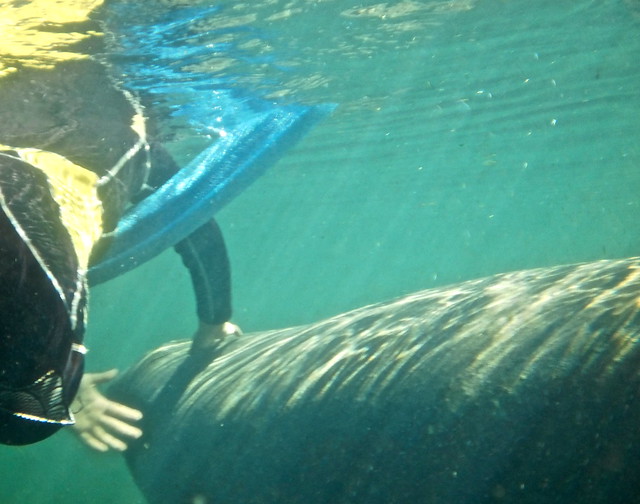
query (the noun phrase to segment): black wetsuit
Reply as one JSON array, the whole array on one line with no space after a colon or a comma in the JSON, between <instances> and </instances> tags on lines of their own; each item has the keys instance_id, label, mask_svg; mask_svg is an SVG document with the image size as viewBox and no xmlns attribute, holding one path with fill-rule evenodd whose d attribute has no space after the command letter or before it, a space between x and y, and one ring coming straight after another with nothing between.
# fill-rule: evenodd
<instances>
[{"instance_id":1,"label":"black wetsuit","mask_svg":"<svg viewBox=\"0 0 640 504\"><path fill-rule=\"evenodd\" d=\"M152 106L145 107L145 97L129 93L109 74L109 68L94 56L105 53L99 25L94 19L79 20L82 9L68 11L69 31L59 38L58 25L40 21L30 2L13 4L8 12L16 18L8 40L17 53L0 55L0 232L0 421L0 442L7 444L28 444L44 438L73 421L69 408L82 377L85 348L83 342L88 267L98 262L110 245L111 234L127 209L145 198L181 169L157 140ZM229 262L223 240L216 221L210 220L174 246L192 275L200 321L214 326L228 321L231 315ZM52 42L36 48L32 43L33 36L45 41L48 33ZM40 7L54 8L44 1Z\"/></svg>"}]
</instances>

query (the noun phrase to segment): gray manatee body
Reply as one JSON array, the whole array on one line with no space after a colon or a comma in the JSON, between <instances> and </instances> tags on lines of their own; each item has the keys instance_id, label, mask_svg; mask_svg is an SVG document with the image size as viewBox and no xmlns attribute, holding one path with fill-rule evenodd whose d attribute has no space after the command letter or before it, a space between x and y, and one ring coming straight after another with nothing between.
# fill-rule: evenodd
<instances>
[{"instance_id":1,"label":"gray manatee body","mask_svg":"<svg viewBox=\"0 0 640 504\"><path fill-rule=\"evenodd\" d=\"M173 342L148 354L113 387L110 395L144 410L144 437L126 452L127 462L139 487L151 503L271 504L558 503L640 503L640 259L634 258L509 273L421 292L391 302L364 307L315 324L242 336L202 361L187 356L190 342Z\"/></svg>"}]
</instances>

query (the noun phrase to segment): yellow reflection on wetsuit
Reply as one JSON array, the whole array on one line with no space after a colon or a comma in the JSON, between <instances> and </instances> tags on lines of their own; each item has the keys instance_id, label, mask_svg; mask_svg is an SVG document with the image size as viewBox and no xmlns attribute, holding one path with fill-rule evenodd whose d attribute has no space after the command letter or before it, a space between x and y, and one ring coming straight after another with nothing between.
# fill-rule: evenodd
<instances>
[{"instance_id":1,"label":"yellow reflection on wetsuit","mask_svg":"<svg viewBox=\"0 0 640 504\"><path fill-rule=\"evenodd\" d=\"M54 153L36 149L14 148L0 145L0 149L4 149L16 152L20 158L47 174L50 192L60 209L60 219L70 235L77 257L80 268L83 272L87 271L92 247L102 234L102 205L97 193L97 184L98 178L96 174L73 163L64 157Z\"/></svg>"}]
</instances>

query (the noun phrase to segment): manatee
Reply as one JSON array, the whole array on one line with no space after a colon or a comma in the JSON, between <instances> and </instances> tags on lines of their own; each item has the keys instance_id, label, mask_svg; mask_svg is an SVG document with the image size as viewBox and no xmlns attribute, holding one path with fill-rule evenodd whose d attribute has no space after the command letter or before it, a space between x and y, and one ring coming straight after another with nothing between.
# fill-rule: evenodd
<instances>
[{"instance_id":1,"label":"manatee","mask_svg":"<svg viewBox=\"0 0 640 504\"><path fill-rule=\"evenodd\" d=\"M110 396L144 410L143 435L124 455L137 484L150 503L272 504L509 503L640 503L640 258L630 258L507 273L416 293L388 302L364 307L309 325L249 334L231 341L210 356L189 356L190 341L171 342L147 354L110 389Z\"/></svg>"}]
</instances>

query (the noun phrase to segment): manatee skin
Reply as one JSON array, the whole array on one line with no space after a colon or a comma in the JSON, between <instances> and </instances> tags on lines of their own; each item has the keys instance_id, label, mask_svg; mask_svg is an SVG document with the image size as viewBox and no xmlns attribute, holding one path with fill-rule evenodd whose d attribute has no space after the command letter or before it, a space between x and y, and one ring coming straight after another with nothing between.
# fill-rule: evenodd
<instances>
[{"instance_id":1,"label":"manatee skin","mask_svg":"<svg viewBox=\"0 0 640 504\"><path fill-rule=\"evenodd\" d=\"M392 302L369 306L311 325L242 336L200 364L188 357L189 342L173 342L153 351L129 371L111 391L114 398L144 409L144 436L125 453L136 483L151 503L271 504L560 503L640 503L640 259L632 258L509 273L416 293Z\"/></svg>"}]
</instances>

